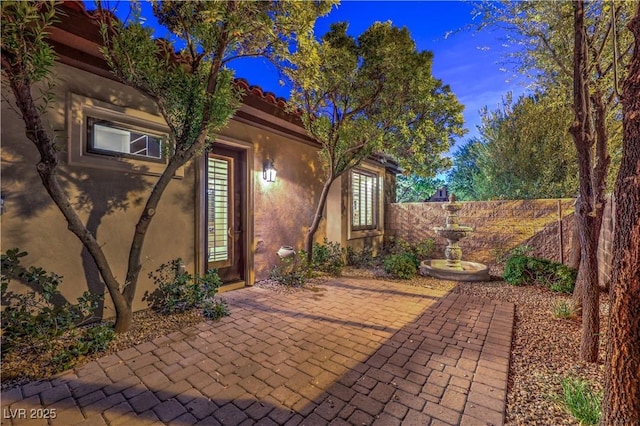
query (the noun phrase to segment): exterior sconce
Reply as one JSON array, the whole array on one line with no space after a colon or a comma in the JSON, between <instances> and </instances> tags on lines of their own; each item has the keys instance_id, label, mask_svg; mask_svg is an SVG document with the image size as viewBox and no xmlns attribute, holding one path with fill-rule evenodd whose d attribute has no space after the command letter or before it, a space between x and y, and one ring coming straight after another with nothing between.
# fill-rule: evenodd
<instances>
[{"instance_id":1,"label":"exterior sconce","mask_svg":"<svg viewBox=\"0 0 640 426\"><path fill-rule=\"evenodd\" d=\"M265 161L264 165L263 174L263 179L267 182L275 182L277 172L273 165L273 161Z\"/></svg>"},{"instance_id":2,"label":"exterior sconce","mask_svg":"<svg viewBox=\"0 0 640 426\"><path fill-rule=\"evenodd\" d=\"M5 196L6 195L2 194L0 196L0 215L4 214L6 211L5 200Z\"/></svg>"}]
</instances>

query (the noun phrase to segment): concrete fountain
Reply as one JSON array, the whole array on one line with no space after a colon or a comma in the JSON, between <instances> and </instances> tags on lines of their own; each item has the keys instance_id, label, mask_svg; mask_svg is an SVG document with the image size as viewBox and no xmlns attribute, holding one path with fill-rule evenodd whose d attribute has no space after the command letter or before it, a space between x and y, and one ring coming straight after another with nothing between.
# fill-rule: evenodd
<instances>
[{"instance_id":1,"label":"concrete fountain","mask_svg":"<svg viewBox=\"0 0 640 426\"><path fill-rule=\"evenodd\" d=\"M449 201L441 207L446 211L446 223L444 227L437 227L433 228L437 235L446 238L448 243L445 250L445 255L446 259L432 259L421 262L420 270L423 275L427 275L442 279L458 281L486 281L490 280L488 269L486 265L480 263L465 261L462 260L462 251L459 245L459 241L473 231L473 228L466 226L461 226L459 223L458 211L463 207L460 203L456 203L455 194L450 194Z\"/></svg>"}]
</instances>

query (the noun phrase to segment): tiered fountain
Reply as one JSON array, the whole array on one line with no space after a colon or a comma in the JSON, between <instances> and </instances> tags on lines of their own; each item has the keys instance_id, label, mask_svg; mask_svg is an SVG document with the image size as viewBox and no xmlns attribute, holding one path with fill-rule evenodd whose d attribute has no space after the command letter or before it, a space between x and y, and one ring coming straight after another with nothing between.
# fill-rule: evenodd
<instances>
[{"instance_id":1,"label":"tiered fountain","mask_svg":"<svg viewBox=\"0 0 640 426\"><path fill-rule=\"evenodd\" d=\"M473 231L472 227L459 225L458 211L463 207L460 203L456 203L455 195L451 194L448 202L442 206L446 212L446 225L443 227L437 227L433 228L437 235L446 238L448 242L445 252L446 259L436 259L426 260L421 263L420 270L423 275L429 275L437 278L458 281L489 281L490 279L487 266L483 264L474 262L462 261L462 251L458 243L463 238Z\"/></svg>"}]
</instances>

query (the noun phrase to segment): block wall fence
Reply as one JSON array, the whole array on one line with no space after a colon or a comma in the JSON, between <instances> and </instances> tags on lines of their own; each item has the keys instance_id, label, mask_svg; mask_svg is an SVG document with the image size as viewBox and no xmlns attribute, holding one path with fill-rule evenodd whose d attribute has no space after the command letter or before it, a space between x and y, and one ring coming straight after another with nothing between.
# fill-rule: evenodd
<instances>
[{"instance_id":1,"label":"block wall fence","mask_svg":"<svg viewBox=\"0 0 640 426\"><path fill-rule=\"evenodd\" d=\"M538 199L534 200L459 202L463 205L459 213L459 224L473 227L474 231L460 241L464 260L481 262L490 265L496 265L496 255L522 245L531 246L534 250L532 255L571 265L579 248L579 243L575 230L575 199ZM445 225L445 213L440 202L425 202L421 203L391 203L386 210L386 236L398 238L411 242L417 242L426 238L432 238L437 242L434 257L443 257L446 240L434 234L433 227ZM607 201L600 238L600 248L598 254L600 281L603 285L609 280L611 268L614 213L613 198L609 197Z\"/></svg>"}]
</instances>

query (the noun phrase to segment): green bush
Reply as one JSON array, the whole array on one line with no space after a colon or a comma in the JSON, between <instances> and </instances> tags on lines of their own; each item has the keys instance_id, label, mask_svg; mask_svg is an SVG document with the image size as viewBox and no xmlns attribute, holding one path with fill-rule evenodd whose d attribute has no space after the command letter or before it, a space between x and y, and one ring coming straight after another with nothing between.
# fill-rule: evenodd
<instances>
[{"instance_id":1,"label":"green bush","mask_svg":"<svg viewBox=\"0 0 640 426\"><path fill-rule=\"evenodd\" d=\"M270 272L270 278L285 286L292 287L300 287L304 285L308 277L308 269L304 265L304 261L300 261L298 256L304 259L306 256L303 251L299 254L297 253L291 257L280 259L280 264L273 267L273 268Z\"/></svg>"},{"instance_id":2,"label":"green bush","mask_svg":"<svg viewBox=\"0 0 640 426\"><path fill-rule=\"evenodd\" d=\"M570 302L563 300L560 301L557 301L552 304L551 309L554 318L559 319L567 319L571 317L574 312L574 307Z\"/></svg>"},{"instance_id":3,"label":"green bush","mask_svg":"<svg viewBox=\"0 0 640 426\"><path fill-rule=\"evenodd\" d=\"M413 253L412 245L407 241L399 238L390 237L387 242L386 248L385 252L389 255L399 255Z\"/></svg>"},{"instance_id":4,"label":"green bush","mask_svg":"<svg viewBox=\"0 0 640 426\"><path fill-rule=\"evenodd\" d=\"M340 276L345 265L344 252L339 243L330 241L326 238L324 238L323 244L313 243L312 259L310 267L313 269L325 272L335 276Z\"/></svg>"},{"instance_id":5,"label":"green bush","mask_svg":"<svg viewBox=\"0 0 640 426\"><path fill-rule=\"evenodd\" d=\"M51 361L56 366L58 370L63 370L72 366L77 358L106 350L115 336L112 326L108 325L97 325L86 328L80 336L75 338L74 342L62 348Z\"/></svg>"},{"instance_id":6,"label":"green bush","mask_svg":"<svg viewBox=\"0 0 640 426\"><path fill-rule=\"evenodd\" d=\"M558 292L567 293L572 293L574 289L577 276L577 271L563 264L555 263L555 275L556 279L551 282L550 285L551 290Z\"/></svg>"},{"instance_id":7,"label":"green bush","mask_svg":"<svg viewBox=\"0 0 640 426\"><path fill-rule=\"evenodd\" d=\"M347 265L359 268L368 267L374 264L373 248L369 246L365 246L362 250L358 251L350 247L347 247Z\"/></svg>"},{"instance_id":8,"label":"green bush","mask_svg":"<svg viewBox=\"0 0 640 426\"><path fill-rule=\"evenodd\" d=\"M163 264L154 272L148 275L158 287L153 293L145 295L145 300L149 301L152 308L163 314L179 313L196 308L206 309L213 301L214 297L222 283L215 269L208 270L203 276L195 275L182 271L182 260L178 258Z\"/></svg>"},{"instance_id":9,"label":"green bush","mask_svg":"<svg viewBox=\"0 0 640 426\"><path fill-rule=\"evenodd\" d=\"M202 308L203 315L207 318L214 320L221 318L230 314L228 306L224 300L211 300L206 302Z\"/></svg>"},{"instance_id":10,"label":"green bush","mask_svg":"<svg viewBox=\"0 0 640 426\"><path fill-rule=\"evenodd\" d=\"M505 281L512 285L518 286L527 284L534 280L534 276L531 271L534 266L534 264L528 256L516 255L508 259L504 269L503 278Z\"/></svg>"},{"instance_id":11,"label":"green bush","mask_svg":"<svg viewBox=\"0 0 640 426\"><path fill-rule=\"evenodd\" d=\"M538 258L521 255L513 255L507 261L505 267L503 276L504 280L510 284L518 286L523 285L541 285L549 288L554 291L567 293L571 293L574 288L577 275L577 271L562 264L545 259Z\"/></svg>"},{"instance_id":12,"label":"green bush","mask_svg":"<svg viewBox=\"0 0 640 426\"><path fill-rule=\"evenodd\" d=\"M595 425L599 423L601 411L602 392L593 392L588 382L577 378L567 377L562 382L562 386L565 406L570 413L582 424L591 425Z\"/></svg>"},{"instance_id":13,"label":"green bush","mask_svg":"<svg viewBox=\"0 0 640 426\"><path fill-rule=\"evenodd\" d=\"M416 243L412 243L395 237L390 237L386 243L385 252L390 255L404 255L402 254L410 255L421 261L430 258L435 248L435 240L431 238L424 239Z\"/></svg>"},{"instance_id":14,"label":"green bush","mask_svg":"<svg viewBox=\"0 0 640 426\"><path fill-rule=\"evenodd\" d=\"M405 279L410 279L417 275L417 262L415 258L412 254L394 254L387 256L384 260L383 265L385 272L386 272L398 278Z\"/></svg>"},{"instance_id":15,"label":"green bush","mask_svg":"<svg viewBox=\"0 0 640 426\"><path fill-rule=\"evenodd\" d=\"M521 246L517 246L514 248L508 250L504 249L493 249L492 252L497 264L505 264L510 257L518 255L527 256L533 251L533 247L525 245Z\"/></svg>"},{"instance_id":16,"label":"green bush","mask_svg":"<svg viewBox=\"0 0 640 426\"><path fill-rule=\"evenodd\" d=\"M424 260L430 258L435 248L435 243L434 239L428 238L419 242L413 246L413 252L416 257L420 260Z\"/></svg>"},{"instance_id":17,"label":"green bush","mask_svg":"<svg viewBox=\"0 0 640 426\"><path fill-rule=\"evenodd\" d=\"M76 305L72 305L63 298L58 288L62 281L62 277L54 273L48 273L42 268L32 266L25 270L20 264L20 258L26 256L27 252L21 252L17 249L11 249L1 255L1 290L3 302L6 306L2 316L2 354L20 348L28 348L33 351L45 351L53 346L54 341L77 326L94 318L94 314L103 296L90 294L87 290L78 300ZM8 287L12 280L19 281L35 290L25 294L17 294L8 291Z\"/></svg>"}]
</instances>

